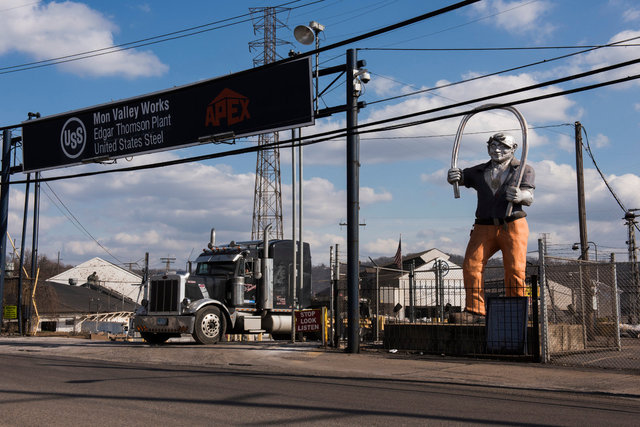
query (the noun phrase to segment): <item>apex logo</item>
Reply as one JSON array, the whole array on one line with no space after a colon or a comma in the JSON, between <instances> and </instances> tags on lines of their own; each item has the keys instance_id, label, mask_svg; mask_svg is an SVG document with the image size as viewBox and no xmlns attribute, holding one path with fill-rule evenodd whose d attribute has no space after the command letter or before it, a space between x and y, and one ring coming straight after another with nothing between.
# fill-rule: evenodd
<instances>
[{"instance_id":1,"label":"apex logo","mask_svg":"<svg viewBox=\"0 0 640 427\"><path fill-rule=\"evenodd\" d=\"M249 98L225 87L215 99L210 102L206 110L205 126L211 126L215 127L220 126L221 121L225 120L227 127L251 118L248 108Z\"/></svg>"}]
</instances>

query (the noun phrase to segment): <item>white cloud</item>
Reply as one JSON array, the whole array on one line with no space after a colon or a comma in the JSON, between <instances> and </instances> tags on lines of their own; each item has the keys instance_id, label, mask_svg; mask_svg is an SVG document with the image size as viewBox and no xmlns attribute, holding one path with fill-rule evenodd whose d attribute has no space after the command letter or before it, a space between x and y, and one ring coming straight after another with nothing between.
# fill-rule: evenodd
<instances>
[{"instance_id":1,"label":"white cloud","mask_svg":"<svg viewBox=\"0 0 640 427\"><path fill-rule=\"evenodd\" d=\"M374 78L367 84L366 88L373 90L376 95L381 96L387 96L392 95L399 92L401 85L391 79L380 76L376 76L376 78Z\"/></svg>"},{"instance_id":2,"label":"white cloud","mask_svg":"<svg viewBox=\"0 0 640 427\"><path fill-rule=\"evenodd\" d=\"M83 256L92 254L96 252L96 245L93 241L79 240L69 240L62 245L63 251L78 256ZM104 253L101 257L105 257Z\"/></svg>"},{"instance_id":3,"label":"white cloud","mask_svg":"<svg viewBox=\"0 0 640 427\"><path fill-rule=\"evenodd\" d=\"M161 242L160 235L156 230L151 230L141 233L131 233L121 232L116 234L114 238L115 242L126 245L139 244L155 245Z\"/></svg>"},{"instance_id":4,"label":"white cloud","mask_svg":"<svg viewBox=\"0 0 640 427\"><path fill-rule=\"evenodd\" d=\"M340 189L336 189L333 183L325 178L314 177L309 179L305 180L303 198L304 196L304 218L305 224L318 227L319 226L336 225L346 217L346 192ZM392 200L392 196L389 192L383 191L378 191L370 187L362 186L360 189L360 202L361 206L366 206L381 202L387 202ZM290 185L284 192L283 202L288 206L290 202L288 199L291 192Z\"/></svg>"},{"instance_id":5,"label":"white cloud","mask_svg":"<svg viewBox=\"0 0 640 427\"><path fill-rule=\"evenodd\" d=\"M210 228L216 228L218 242L250 240L255 174L235 172L229 165L194 163L144 171L116 173L48 183L82 225L103 245L122 262L138 261L148 251L156 264L160 256L175 256L180 263L193 250L196 255L208 242ZM308 176L304 183L304 236L319 253L314 262L326 262L327 253L322 249L336 243L343 243L344 238L331 230L340 230L339 223L346 218L346 192L325 178ZM93 255L115 261L84 233L74 227L50 201L41 211L41 224L52 224L41 228L42 253L54 253L62 248L65 262L80 262ZM392 201L391 193L363 186L360 190L361 207ZM23 195L12 191L12 217L10 223L16 228L15 235L19 237ZM176 154L165 152L135 158L124 167L177 158ZM282 190L285 237L290 235L290 185L284 185ZM48 186L43 184L42 200L55 199ZM74 168L74 173L102 168L96 165L85 165Z\"/></svg>"},{"instance_id":6,"label":"white cloud","mask_svg":"<svg viewBox=\"0 0 640 427\"><path fill-rule=\"evenodd\" d=\"M450 158L455 134L462 118L458 117L392 131L367 134L361 136L362 157L366 163L385 163L424 158L436 158L444 160ZM530 74L519 74L508 76L494 76L473 81L464 84L446 87L437 91L439 96L414 96L386 106L368 111L369 115L361 123L376 121L441 107L454 102L462 101L532 85L539 82ZM461 143L462 158L484 158L486 154L486 147L483 143L489 134L501 130L509 130L521 141L521 128L517 118L511 113L500 109L476 114L467 122ZM518 105L517 109L523 114L529 124L573 122L581 114L576 103L566 97L556 97L534 103ZM547 87L485 102L504 102L549 94L561 89L554 87ZM528 147L539 147L551 143L548 138L531 129L528 135ZM552 142L565 151L573 150L573 141L562 135ZM408 120L417 120L452 113L451 109L439 113L415 117ZM439 81L433 86L445 86L449 81ZM476 72L462 76L466 79L476 77ZM473 109L474 104L463 108L467 110ZM322 158L331 156L327 154L315 156ZM340 149L345 150L341 144Z\"/></svg>"},{"instance_id":7,"label":"white cloud","mask_svg":"<svg viewBox=\"0 0 640 427\"><path fill-rule=\"evenodd\" d=\"M572 68L568 71L575 73L586 70L591 70L637 59L636 51L632 48L615 48L604 48L592 51L584 55L580 55L573 63ZM634 64L603 73L597 74L588 78L587 80L601 82L608 81L634 75L640 74L640 64ZM621 42L630 39L634 39L640 37L640 30L626 30L618 33L609 39L607 43ZM627 84L618 84L611 87L618 89L623 89L627 88L629 84L639 85L640 83L637 79Z\"/></svg>"},{"instance_id":8,"label":"white cloud","mask_svg":"<svg viewBox=\"0 0 640 427\"><path fill-rule=\"evenodd\" d=\"M23 53L38 61L102 49L114 46L114 34L118 30L116 26L99 12L81 3L69 1L63 2L34 2L30 0L14 0L15 7L0 14L0 27L3 33L0 39L0 55L12 51ZM167 72L168 66L163 63L150 51L126 50L81 60L61 63L59 67L74 74L90 76L121 76L132 78L161 75Z\"/></svg>"},{"instance_id":9,"label":"white cloud","mask_svg":"<svg viewBox=\"0 0 640 427\"><path fill-rule=\"evenodd\" d=\"M552 2L544 1L537 1L533 2L526 0L517 1L495 0L486 0L473 5L477 14L490 17L489 22L505 31L519 35L529 35L538 38L542 38L550 34L554 31L555 27L545 20L545 16L553 6Z\"/></svg>"},{"instance_id":10,"label":"white cloud","mask_svg":"<svg viewBox=\"0 0 640 427\"><path fill-rule=\"evenodd\" d=\"M398 246L398 239L391 238L383 239L379 238L362 246L365 253L388 254L387 256L394 256ZM403 250L404 253L404 247Z\"/></svg>"},{"instance_id":11,"label":"white cloud","mask_svg":"<svg viewBox=\"0 0 640 427\"><path fill-rule=\"evenodd\" d=\"M609 138L605 135L598 133L600 134L597 134L594 141L596 149L597 148L602 148L610 146L610 142Z\"/></svg>"},{"instance_id":12,"label":"white cloud","mask_svg":"<svg viewBox=\"0 0 640 427\"><path fill-rule=\"evenodd\" d=\"M630 22L640 20L640 9L636 8L632 8L625 10L623 13L623 20L626 22Z\"/></svg>"},{"instance_id":13,"label":"white cloud","mask_svg":"<svg viewBox=\"0 0 640 427\"><path fill-rule=\"evenodd\" d=\"M550 232L550 240L556 243L576 242L578 237L577 186L575 167L569 164L558 163L550 160L528 162L534 167L536 176L536 186L533 205L525 209L530 227L529 246L530 250L537 247L537 239L541 233ZM463 254L469 233L476 201L474 190L461 189L461 198L451 205L441 204L440 212L444 209L450 209L447 215L437 214L435 218L421 218L411 227L405 226L404 230L411 229L416 230L411 232L403 232L403 246L406 234L407 250L423 250L434 247L447 252ZM622 247L625 240L625 230L622 218L625 214L614 199L597 171L592 168L584 168L584 179L589 239L604 247ZM640 193L636 192L640 185L640 176L633 174L611 175L605 177L617 195L626 207L640 206ZM450 187L445 181L445 168L431 174L424 174L423 178L433 188L439 187L447 191L446 197L451 197ZM468 224L464 224L463 218L468 218Z\"/></svg>"}]
</instances>

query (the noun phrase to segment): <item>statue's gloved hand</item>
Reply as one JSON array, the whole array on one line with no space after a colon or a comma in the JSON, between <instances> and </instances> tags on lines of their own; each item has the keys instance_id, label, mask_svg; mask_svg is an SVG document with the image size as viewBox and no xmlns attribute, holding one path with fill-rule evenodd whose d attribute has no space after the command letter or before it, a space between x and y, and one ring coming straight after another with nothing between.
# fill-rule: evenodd
<instances>
[{"instance_id":1,"label":"statue's gloved hand","mask_svg":"<svg viewBox=\"0 0 640 427\"><path fill-rule=\"evenodd\" d=\"M506 199L510 202L516 204L520 204L528 206L532 204L533 200L533 191L530 189L523 189L513 186L509 186L506 191Z\"/></svg>"},{"instance_id":2,"label":"statue's gloved hand","mask_svg":"<svg viewBox=\"0 0 640 427\"><path fill-rule=\"evenodd\" d=\"M447 181L451 184L453 184L457 182L460 183L462 182L462 170L459 168L452 168L448 170L447 179Z\"/></svg>"}]
</instances>

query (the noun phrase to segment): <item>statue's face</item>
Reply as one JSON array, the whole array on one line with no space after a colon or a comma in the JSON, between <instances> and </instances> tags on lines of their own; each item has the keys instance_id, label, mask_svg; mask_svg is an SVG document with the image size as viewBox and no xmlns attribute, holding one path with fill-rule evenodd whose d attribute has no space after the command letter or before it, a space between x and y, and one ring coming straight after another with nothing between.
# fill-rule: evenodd
<instances>
[{"instance_id":1,"label":"statue's face","mask_svg":"<svg viewBox=\"0 0 640 427\"><path fill-rule=\"evenodd\" d=\"M503 163L509 161L513 159L517 144L514 144L511 148L509 145L493 140L488 146L488 152L490 156L492 161L499 163Z\"/></svg>"}]
</instances>

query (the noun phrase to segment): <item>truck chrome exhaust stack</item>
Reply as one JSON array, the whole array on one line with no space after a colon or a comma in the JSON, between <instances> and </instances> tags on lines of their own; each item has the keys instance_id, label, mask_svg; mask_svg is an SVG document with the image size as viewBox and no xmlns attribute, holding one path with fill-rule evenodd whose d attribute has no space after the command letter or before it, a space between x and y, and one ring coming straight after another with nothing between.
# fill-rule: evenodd
<instances>
[{"instance_id":1,"label":"truck chrome exhaust stack","mask_svg":"<svg viewBox=\"0 0 640 427\"><path fill-rule=\"evenodd\" d=\"M210 241L208 244L208 248L211 249L215 246L215 228L212 228L211 230L210 237Z\"/></svg>"},{"instance_id":2,"label":"truck chrome exhaust stack","mask_svg":"<svg viewBox=\"0 0 640 427\"><path fill-rule=\"evenodd\" d=\"M264 228L263 235L263 247L262 270L262 278L260 283L258 303L258 307L263 310L272 310L273 308L273 263L269 256L269 232L273 225L269 224Z\"/></svg>"},{"instance_id":3,"label":"truck chrome exhaust stack","mask_svg":"<svg viewBox=\"0 0 640 427\"><path fill-rule=\"evenodd\" d=\"M264 228L263 233L263 239L264 253L264 257L265 259L269 257L268 249L269 239L268 234L273 225L269 224Z\"/></svg>"}]
</instances>

